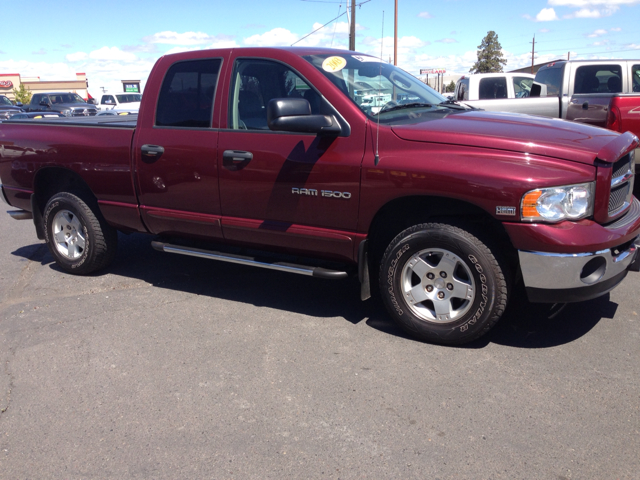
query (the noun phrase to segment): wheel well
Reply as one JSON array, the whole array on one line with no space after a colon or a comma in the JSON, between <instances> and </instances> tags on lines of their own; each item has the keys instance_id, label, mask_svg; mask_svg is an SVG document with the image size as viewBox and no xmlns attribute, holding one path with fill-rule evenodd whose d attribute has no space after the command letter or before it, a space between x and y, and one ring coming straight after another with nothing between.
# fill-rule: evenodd
<instances>
[{"instance_id":1,"label":"wheel well","mask_svg":"<svg viewBox=\"0 0 640 480\"><path fill-rule=\"evenodd\" d=\"M97 200L90 188L82 178L77 173L67 169L56 167L47 167L38 171L34 180L34 186L35 204L39 209L40 214L43 212L47 202L53 195L59 192L65 191L76 194L86 201L92 202L96 202Z\"/></svg>"},{"instance_id":2,"label":"wheel well","mask_svg":"<svg viewBox=\"0 0 640 480\"><path fill-rule=\"evenodd\" d=\"M514 272L517 265L517 252L513 247L503 225L484 210L477 206L460 200L440 197L418 196L412 196L394 200L388 203L379 210L371 224L369 231L370 247L369 245L370 259L377 266L386 248L396 235L405 229L420 223L443 221L456 224L463 223L472 233L486 242L494 245L506 259Z\"/></svg>"}]
</instances>

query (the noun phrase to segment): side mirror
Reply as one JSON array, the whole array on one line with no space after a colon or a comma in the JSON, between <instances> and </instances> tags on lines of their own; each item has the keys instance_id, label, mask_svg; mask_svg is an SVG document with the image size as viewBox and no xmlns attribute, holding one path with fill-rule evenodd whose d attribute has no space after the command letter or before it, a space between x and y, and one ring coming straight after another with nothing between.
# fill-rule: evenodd
<instances>
[{"instance_id":1,"label":"side mirror","mask_svg":"<svg viewBox=\"0 0 640 480\"><path fill-rule=\"evenodd\" d=\"M320 135L337 135L341 133L341 128L336 119L331 116L311 114L311 108L309 103L306 99L300 98L277 98L272 100L268 103L267 110L267 122L270 130L306 133L314 133Z\"/></svg>"},{"instance_id":2,"label":"side mirror","mask_svg":"<svg viewBox=\"0 0 640 480\"><path fill-rule=\"evenodd\" d=\"M19 107L23 107L23 103L19 102L17 102L16 101L15 106Z\"/></svg>"},{"instance_id":3,"label":"side mirror","mask_svg":"<svg viewBox=\"0 0 640 480\"><path fill-rule=\"evenodd\" d=\"M46 100L42 100L39 104L39 105L48 107L50 106L48 102Z\"/></svg>"}]
</instances>

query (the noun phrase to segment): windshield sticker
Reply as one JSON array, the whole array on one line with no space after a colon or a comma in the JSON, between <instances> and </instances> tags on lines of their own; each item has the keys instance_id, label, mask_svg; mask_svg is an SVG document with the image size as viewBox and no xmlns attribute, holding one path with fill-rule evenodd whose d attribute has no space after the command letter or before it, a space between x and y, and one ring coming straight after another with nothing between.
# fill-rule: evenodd
<instances>
[{"instance_id":1,"label":"windshield sticker","mask_svg":"<svg viewBox=\"0 0 640 480\"><path fill-rule=\"evenodd\" d=\"M327 72L337 72L341 70L346 66L347 62L344 58L336 56L326 58L323 62L322 65L323 70Z\"/></svg>"},{"instance_id":2,"label":"windshield sticker","mask_svg":"<svg viewBox=\"0 0 640 480\"><path fill-rule=\"evenodd\" d=\"M375 57L358 55L354 55L351 57L363 63L372 62L379 63L380 61L381 60Z\"/></svg>"}]
</instances>

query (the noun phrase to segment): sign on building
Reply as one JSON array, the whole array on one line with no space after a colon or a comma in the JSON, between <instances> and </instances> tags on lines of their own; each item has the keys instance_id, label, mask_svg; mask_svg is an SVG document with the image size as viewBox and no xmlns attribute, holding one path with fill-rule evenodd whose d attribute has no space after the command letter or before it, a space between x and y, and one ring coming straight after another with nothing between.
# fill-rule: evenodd
<instances>
[{"instance_id":1,"label":"sign on building","mask_svg":"<svg viewBox=\"0 0 640 480\"><path fill-rule=\"evenodd\" d=\"M420 72L421 75L430 74L442 74L446 73L446 69L444 68L432 68L430 69L421 69Z\"/></svg>"}]
</instances>

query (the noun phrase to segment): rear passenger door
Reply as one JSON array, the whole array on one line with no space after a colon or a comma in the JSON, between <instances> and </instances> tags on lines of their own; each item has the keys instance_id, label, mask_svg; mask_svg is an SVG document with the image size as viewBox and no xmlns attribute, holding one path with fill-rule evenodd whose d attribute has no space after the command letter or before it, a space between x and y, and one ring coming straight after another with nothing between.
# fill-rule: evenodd
<instances>
[{"instance_id":1,"label":"rear passenger door","mask_svg":"<svg viewBox=\"0 0 640 480\"><path fill-rule=\"evenodd\" d=\"M177 233L207 238L221 237L217 158L218 130L213 122L214 101L222 62L221 58L201 58L176 62L169 67L160 87L154 112L145 114L146 121L139 121L134 148L141 214L147 227L152 233L161 234Z\"/></svg>"}]
</instances>

